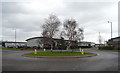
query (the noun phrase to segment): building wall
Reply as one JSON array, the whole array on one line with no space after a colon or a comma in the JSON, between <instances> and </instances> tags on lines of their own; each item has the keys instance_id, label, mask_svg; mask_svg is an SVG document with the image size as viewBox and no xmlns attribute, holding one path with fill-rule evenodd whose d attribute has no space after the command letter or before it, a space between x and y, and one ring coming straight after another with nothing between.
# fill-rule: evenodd
<instances>
[{"instance_id":1,"label":"building wall","mask_svg":"<svg viewBox=\"0 0 120 73\"><path fill-rule=\"evenodd\" d=\"M52 46L52 47L56 48L60 47L61 41L61 39L53 39L40 37L36 37L38 38L31 38L25 41L27 41L27 46L30 47L38 47L39 44L40 48L48 48ZM64 40L64 42L66 45L64 46L67 46L67 43L70 42L71 42L70 45L72 47L85 46L94 46L92 44L94 43L90 42L82 42L78 43L77 41L72 41ZM37 42L39 39L39 43ZM52 45L53 43L53 47ZM52 40L52 41L51 42L51 40Z\"/></svg>"},{"instance_id":2,"label":"building wall","mask_svg":"<svg viewBox=\"0 0 120 73\"><path fill-rule=\"evenodd\" d=\"M21 46L26 46L26 43L17 43L13 42L15 43L11 42L4 42L3 48L4 47L13 47L18 46L16 47Z\"/></svg>"},{"instance_id":3,"label":"building wall","mask_svg":"<svg viewBox=\"0 0 120 73\"><path fill-rule=\"evenodd\" d=\"M77 44L79 45L77 46L93 46L96 45L91 42L81 42Z\"/></svg>"},{"instance_id":4,"label":"building wall","mask_svg":"<svg viewBox=\"0 0 120 73\"><path fill-rule=\"evenodd\" d=\"M108 45L113 46L115 50L116 49L120 49L120 37L118 37L113 39L112 39L108 41Z\"/></svg>"},{"instance_id":5,"label":"building wall","mask_svg":"<svg viewBox=\"0 0 120 73\"><path fill-rule=\"evenodd\" d=\"M30 47L38 46L37 40L39 39L32 39L27 41L27 46Z\"/></svg>"},{"instance_id":6,"label":"building wall","mask_svg":"<svg viewBox=\"0 0 120 73\"><path fill-rule=\"evenodd\" d=\"M28 40L26 44L27 44L27 47L38 47L38 46L42 48L43 48L43 44L42 41L43 43L42 38L35 38L33 39Z\"/></svg>"}]
</instances>

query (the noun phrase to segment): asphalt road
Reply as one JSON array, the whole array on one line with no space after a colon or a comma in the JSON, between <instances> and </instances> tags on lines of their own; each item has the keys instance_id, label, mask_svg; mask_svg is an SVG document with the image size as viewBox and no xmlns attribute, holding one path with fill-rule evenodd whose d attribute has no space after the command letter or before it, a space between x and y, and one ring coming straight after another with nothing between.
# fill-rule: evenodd
<instances>
[{"instance_id":1,"label":"asphalt road","mask_svg":"<svg viewBox=\"0 0 120 73\"><path fill-rule=\"evenodd\" d=\"M0 73L2 70L2 49L0 49Z\"/></svg>"},{"instance_id":2,"label":"asphalt road","mask_svg":"<svg viewBox=\"0 0 120 73\"><path fill-rule=\"evenodd\" d=\"M3 55L2 62L2 70L5 71L118 71L118 52L109 52L101 51L93 49L89 50L89 49L84 50L88 52L93 52L98 54L98 56L91 57L79 58L35 58L20 56L25 53L31 52L33 51L16 51L4 50L2 51Z\"/></svg>"}]
</instances>

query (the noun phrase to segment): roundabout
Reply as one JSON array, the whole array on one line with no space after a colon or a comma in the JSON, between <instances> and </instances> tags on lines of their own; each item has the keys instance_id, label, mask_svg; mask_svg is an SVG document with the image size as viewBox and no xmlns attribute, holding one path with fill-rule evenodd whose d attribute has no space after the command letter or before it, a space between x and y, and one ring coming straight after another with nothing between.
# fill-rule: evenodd
<instances>
[{"instance_id":1,"label":"roundabout","mask_svg":"<svg viewBox=\"0 0 120 73\"><path fill-rule=\"evenodd\" d=\"M39 52L35 54L34 52L32 53L28 53L21 55L27 57L41 58L79 58L88 57L97 56L97 54L88 52L80 53L82 52L52 52L46 51L48 52Z\"/></svg>"},{"instance_id":2,"label":"roundabout","mask_svg":"<svg viewBox=\"0 0 120 73\"><path fill-rule=\"evenodd\" d=\"M84 49L84 52L87 52L97 54L97 56L88 57L86 53L86 55L87 57L84 56L83 58L78 58L75 56L74 56L75 58L66 58L66 55L64 59L62 55L62 58L60 58L60 56L56 58L57 57L51 56L49 59L46 55L47 58L32 58L34 57L38 57L36 56L28 56L24 54L28 54L34 52L30 50L15 51L9 50L2 50L2 70L5 71L118 71L118 52L114 52L110 51L111 52L105 51L101 51L96 49L90 48L92 49ZM71 49L69 52L73 53L72 52ZM37 50L39 51L37 52L43 52L41 51ZM47 51L45 52L49 52L51 51ZM68 56L71 57L73 56ZM42 57L44 57L43 55Z\"/></svg>"}]
</instances>

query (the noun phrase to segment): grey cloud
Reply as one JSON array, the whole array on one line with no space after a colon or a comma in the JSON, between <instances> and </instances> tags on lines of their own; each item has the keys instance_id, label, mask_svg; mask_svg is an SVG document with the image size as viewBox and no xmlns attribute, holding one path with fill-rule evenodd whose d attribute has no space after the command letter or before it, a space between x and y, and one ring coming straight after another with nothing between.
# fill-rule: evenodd
<instances>
[{"instance_id":1,"label":"grey cloud","mask_svg":"<svg viewBox=\"0 0 120 73\"><path fill-rule=\"evenodd\" d=\"M42 30L41 28L40 28L43 23L44 25L44 18L48 18L47 17L51 12L55 13L59 18L60 16L60 19L63 23L64 19L66 19L71 17L78 21L79 27L82 27L88 30L86 31L85 32L85 36L88 41L93 41L97 39L97 37L93 39L90 38L93 37L97 36L98 32L104 33L104 31L107 35L109 32L109 27L105 27L104 23L108 24L107 21L106 19L105 21L106 13L104 13L104 10L107 11L107 8L112 7L112 5L115 3L111 2L74 2L76 1L68 2L64 2L63 0L63 4L64 6L60 8L57 8L57 5L55 9L51 10L43 11L39 11L39 7L38 9L38 13L37 11L32 11L28 9L25 9L23 5L22 7L22 3L18 2L11 2L3 3L2 6L2 13L3 30L4 28L3 35L4 39L8 39L13 40L14 38L14 30L12 30L12 28L16 28L17 30L17 40L24 41L28 38L31 37L38 36L42 35L40 34ZM58 34L59 36L59 33Z\"/></svg>"},{"instance_id":2,"label":"grey cloud","mask_svg":"<svg viewBox=\"0 0 120 73\"><path fill-rule=\"evenodd\" d=\"M118 34L120 37L120 2L119 0L118 7Z\"/></svg>"},{"instance_id":3,"label":"grey cloud","mask_svg":"<svg viewBox=\"0 0 120 73\"><path fill-rule=\"evenodd\" d=\"M2 11L3 15L4 13L8 14L7 13L9 14L20 13L26 13L25 9L23 9L21 3L13 2L2 2Z\"/></svg>"},{"instance_id":4,"label":"grey cloud","mask_svg":"<svg viewBox=\"0 0 120 73\"><path fill-rule=\"evenodd\" d=\"M64 16L76 18L80 24L86 24L92 22L96 22L97 21L98 22L104 19L105 19L106 13L103 12L103 10L105 10L110 7L113 7L111 6L115 3L109 2L66 2L65 5L66 3L65 9L60 11L60 12L57 13L63 15L64 18ZM92 25L94 25L93 23Z\"/></svg>"},{"instance_id":5,"label":"grey cloud","mask_svg":"<svg viewBox=\"0 0 120 73\"><path fill-rule=\"evenodd\" d=\"M74 12L81 11L86 12L90 11L88 12L96 12L98 10L99 11L103 9L105 6L105 8L110 6L114 3L112 2L67 2L69 3L65 3L67 4L66 7L67 10Z\"/></svg>"},{"instance_id":6,"label":"grey cloud","mask_svg":"<svg viewBox=\"0 0 120 73\"><path fill-rule=\"evenodd\" d=\"M65 7L64 5L64 10L57 9L60 11L57 13L60 13L64 15L69 15L67 16L79 14L80 15L84 14L88 14L91 13L89 14L93 13L93 14L98 12L99 14L103 9L107 9L106 8L113 5L115 3L111 2L78 2L72 1L74 2L66 2L64 3Z\"/></svg>"},{"instance_id":7,"label":"grey cloud","mask_svg":"<svg viewBox=\"0 0 120 73\"><path fill-rule=\"evenodd\" d=\"M39 17L32 17L35 15L29 15L31 16L26 15L22 15L14 14L15 15L11 15L11 17L5 18L3 18L3 27L11 28L22 29L25 31L30 31L28 32L33 31L40 31L40 28L43 22L42 21L41 22ZM42 20L43 19L41 19L41 20Z\"/></svg>"}]
</instances>

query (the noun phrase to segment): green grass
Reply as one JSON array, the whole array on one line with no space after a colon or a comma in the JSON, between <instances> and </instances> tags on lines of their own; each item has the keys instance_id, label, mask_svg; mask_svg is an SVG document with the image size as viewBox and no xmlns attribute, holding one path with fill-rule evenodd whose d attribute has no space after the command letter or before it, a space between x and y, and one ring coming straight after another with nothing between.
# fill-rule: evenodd
<instances>
[{"instance_id":1,"label":"green grass","mask_svg":"<svg viewBox=\"0 0 120 73\"><path fill-rule=\"evenodd\" d=\"M17 51L21 49L17 48L0 48L0 49L11 50Z\"/></svg>"},{"instance_id":2,"label":"green grass","mask_svg":"<svg viewBox=\"0 0 120 73\"><path fill-rule=\"evenodd\" d=\"M79 52L39 52L36 54L32 53L28 53L24 55L29 55L42 56L81 56L83 55ZM84 55L93 55L93 53L85 52Z\"/></svg>"},{"instance_id":3,"label":"green grass","mask_svg":"<svg viewBox=\"0 0 120 73\"><path fill-rule=\"evenodd\" d=\"M0 48L1 49L10 50L17 51L21 50L21 48ZM30 50L34 51L34 49L22 49L24 50ZM43 49L42 49L38 49L36 50L43 51Z\"/></svg>"}]
</instances>

